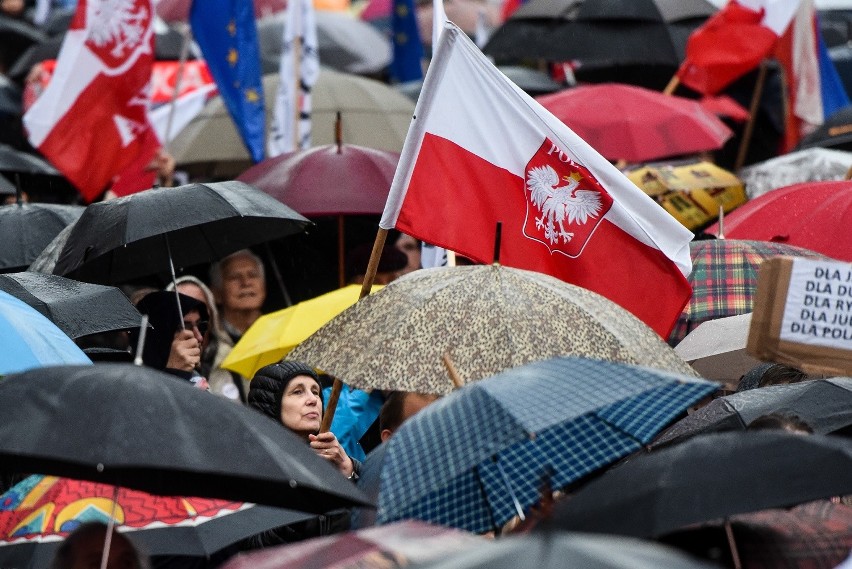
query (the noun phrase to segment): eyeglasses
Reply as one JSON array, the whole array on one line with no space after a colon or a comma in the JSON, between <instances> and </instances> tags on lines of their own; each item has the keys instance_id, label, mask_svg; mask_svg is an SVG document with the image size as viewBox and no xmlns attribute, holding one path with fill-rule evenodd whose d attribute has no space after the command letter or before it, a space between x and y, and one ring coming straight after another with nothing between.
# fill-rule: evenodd
<instances>
[{"instance_id":1,"label":"eyeglasses","mask_svg":"<svg viewBox=\"0 0 852 569\"><path fill-rule=\"evenodd\" d=\"M201 336L203 336L206 334L209 327L209 321L203 321L194 322L184 321L184 325L186 329L190 329L194 328L198 330Z\"/></svg>"}]
</instances>

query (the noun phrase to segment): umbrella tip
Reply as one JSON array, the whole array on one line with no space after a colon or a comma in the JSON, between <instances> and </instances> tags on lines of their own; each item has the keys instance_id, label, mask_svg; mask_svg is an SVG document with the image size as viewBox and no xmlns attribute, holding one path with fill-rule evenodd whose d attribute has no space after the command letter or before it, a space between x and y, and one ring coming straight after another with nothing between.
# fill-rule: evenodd
<instances>
[{"instance_id":1,"label":"umbrella tip","mask_svg":"<svg viewBox=\"0 0 852 569\"><path fill-rule=\"evenodd\" d=\"M337 152L338 154L342 153L342 119L341 112L337 111L336 115L335 126L335 142L337 146Z\"/></svg>"}]
</instances>

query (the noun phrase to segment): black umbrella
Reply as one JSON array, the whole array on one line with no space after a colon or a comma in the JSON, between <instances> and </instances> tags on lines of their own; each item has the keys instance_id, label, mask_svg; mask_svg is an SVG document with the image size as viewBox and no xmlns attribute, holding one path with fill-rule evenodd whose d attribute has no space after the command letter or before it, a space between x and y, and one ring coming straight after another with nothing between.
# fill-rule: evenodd
<instances>
[{"instance_id":1,"label":"black umbrella","mask_svg":"<svg viewBox=\"0 0 852 569\"><path fill-rule=\"evenodd\" d=\"M500 62L515 62L527 59L574 62L577 67L575 71L579 79L593 81L612 80L651 87L670 78L684 57L686 41L690 33L717 10L708 0L531 0L519 8L490 38L483 51Z\"/></svg>"},{"instance_id":2,"label":"black umbrella","mask_svg":"<svg viewBox=\"0 0 852 569\"><path fill-rule=\"evenodd\" d=\"M16 115L20 114L22 106L22 95L20 89L8 78L4 75L0 73L0 114Z\"/></svg>"},{"instance_id":3,"label":"black umbrella","mask_svg":"<svg viewBox=\"0 0 852 569\"><path fill-rule=\"evenodd\" d=\"M62 229L79 218L85 208L79 206L37 203L19 203L0 206L0 267L0 271L23 270L33 262L42 251Z\"/></svg>"},{"instance_id":4,"label":"black umbrella","mask_svg":"<svg viewBox=\"0 0 852 569\"><path fill-rule=\"evenodd\" d=\"M852 441L843 437L792 434L782 431L747 431L700 435L676 445L636 457L590 483L569 499L556 505L552 525L561 529L647 537L661 536L691 524L753 511L790 506L809 501L852 493Z\"/></svg>"},{"instance_id":5,"label":"black umbrella","mask_svg":"<svg viewBox=\"0 0 852 569\"><path fill-rule=\"evenodd\" d=\"M150 368L128 364L101 364L93 366L69 366L42 368L8 376L0 384L0 468L6 472L35 472L107 483L160 495L196 496L252 502L319 514L341 507L371 504L360 491L291 431L255 411L197 389L185 382Z\"/></svg>"},{"instance_id":6,"label":"black umbrella","mask_svg":"<svg viewBox=\"0 0 852 569\"><path fill-rule=\"evenodd\" d=\"M29 46L46 40L47 36L40 30L24 20L14 18L0 13L0 67L8 68Z\"/></svg>"},{"instance_id":7,"label":"black umbrella","mask_svg":"<svg viewBox=\"0 0 852 569\"><path fill-rule=\"evenodd\" d=\"M62 35L50 37L43 42L32 45L24 51L11 67L8 73L9 77L22 82L33 66L46 60L56 59L60 50L63 39Z\"/></svg>"},{"instance_id":8,"label":"black umbrella","mask_svg":"<svg viewBox=\"0 0 852 569\"><path fill-rule=\"evenodd\" d=\"M16 195L17 190L13 184L7 179L0 174L0 196L11 196Z\"/></svg>"},{"instance_id":9,"label":"black umbrella","mask_svg":"<svg viewBox=\"0 0 852 569\"><path fill-rule=\"evenodd\" d=\"M840 150L852 151L852 106L848 106L836 112L826 119L822 125L802 139L796 149L801 149L815 147L832 148Z\"/></svg>"},{"instance_id":10,"label":"black umbrella","mask_svg":"<svg viewBox=\"0 0 852 569\"><path fill-rule=\"evenodd\" d=\"M54 269L58 260L60 254L76 222L71 223L59 232L33 261L27 269L28 271L49 274L53 274Z\"/></svg>"},{"instance_id":11,"label":"black umbrella","mask_svg":"<svg viewBox=\"0 0 852 569\"><path fill-rule=\"evenodd\" d=\"M520 567L534 567L538 569L559 569L573 567L588 569L656 569L664 567L670 569L709 568L718 566L694 558L674 548L642 540L612 536L587 535L562 532L548 532L513 536L495 540L486 540L480 545L455 554L444 555L437 561L416 565L420 569L514 569Z\"/></svg>"},{"instance_id":12,"label":"black umbrella","mask_svg":"<svg viewBox=\"0 0 852 569\"><path fill-rule=\"evenodd\" d=\"M36 174L58 176L62 175L55 168L43 159L37 156L16 149L8 145L0 143L0 172L11 173Z\"/></svg>"},{"instance_id":13,"label":"black umbrella","mask_svg":"<svg viewBox=\"0 0 852 569\"><path fill-rule=\"evenodd\" d=\"M70 233L53 273L85 281L115 284L169 270L170 262L183 267L219 259L240 249L301 232L311 222L279 201L243 182L229 181L216 183L200 183L165 189L153 189L110 201L90 204Z\"/></svg>"},{"instance_id":14,"label":"black umbrella","mask_svg":"<svg viewBox=\"0 0 852 569\"><path fill-rule=\"evenodd\" d=\"M832 433L852 425L852 378L837 378L807 381L786 385L778 385L749 390L717 398L710 403L671 426L653 442L652 446L666 445L683 440L703 432L735 430L743 430L750 423L760 416L772 413L794 414L807 423L816 433L825 434Z\"/></svg>"},{"instance_id":15,"label":"black umbrella","mask_svg":"<svg viewBox=\"0 0 852 569\"><path fill-rule=\"evenodd\" d=\"M108 331L128 330L139 326L141 315L121 290L115 287L80 282L62 277L34 272L21 272L0 275L0 289L23 301L43 314L72 339Z\"/></svg>"}]
</instances>

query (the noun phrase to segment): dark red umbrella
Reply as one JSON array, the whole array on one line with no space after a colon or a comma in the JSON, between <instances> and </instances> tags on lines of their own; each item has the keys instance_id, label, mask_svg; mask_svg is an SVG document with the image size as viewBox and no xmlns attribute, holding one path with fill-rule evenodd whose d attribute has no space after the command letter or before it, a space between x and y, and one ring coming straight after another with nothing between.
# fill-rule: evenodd
<instances>
[{"instance_id":1,"label":"dark red umbrella","mask_svg":"<svg viewBox=\"0 0 852 569\"><path fill-rule=\"evenodd\" d=\"M725 217L723 228L725 237L730 238L780 242L812 250L833 258L845 261L852 261L852 232L848 231L852 223L852 181L822 181L797 184L771 191L747 202ZM715 224L706 230L710 233L718 233L719 225Z\"/></svg>"},{"instance_id":2,"label":"dark red umbrella","mask_svg":"<svg viewBox=\"0 0 852 569\"><path fill-rule=\"evenodd\" d=\"M566 124L607 159L642 162L721 148L732 135L731 131L713 112L706 110L698 101L665 94L636 86L613 83L605 83L575 87L536 98L541 104Z\"/></svg>"},{"instance_id":3,"label":"dark red umbrella","mask_svg":"<svg viewBox=\"0 0 852 569\"><path fill-rule=\"evenodd\" d=\"M258 188L305 216L382 214L399 158L399 153L378 150L354 145L332 144L286 154L265 160L250 168L237 178Z\"/></svg>"}]
</instances>

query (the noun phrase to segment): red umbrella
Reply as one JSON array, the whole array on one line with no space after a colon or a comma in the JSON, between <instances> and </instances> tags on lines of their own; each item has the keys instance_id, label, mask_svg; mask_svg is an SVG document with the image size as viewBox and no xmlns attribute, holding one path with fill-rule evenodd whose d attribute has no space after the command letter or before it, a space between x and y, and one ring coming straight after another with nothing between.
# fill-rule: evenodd
<instances>
[{"instance_id":1,"label":"red umbrella","mask_svg":"<svg viewBox=\"0 0 852 569\"><path fill-rule=\"evenodd\" d=\"M669 95L635 86L613 83L580 86L536 98L541 104L566 124L607 159L643 162L721 148L732 135L731 130L711 112L706 110L695 100Z\"/></svg>"},{"instance_id":2,"label":"red umbrella","mask_svg":"<svg viewBox=\"0 0 852 569\"><path fill-rule=\"evenodd\" d=\"M250 168L237 178L258 188L307 217L331 215L382 214L399 158L399 153L378 150L354 145L332 144L286 154L265 160Z\"/></svg>"},{"instance_id":3,"label":"red umbrella","mask_svg":"<svg viewBox=\"0 0 852 569\"><path fill-rule=\"evenodd\" d=\"M852 224L852 181L821 181L801 183L771 191L748 202L724 218L723 227L725 237L779 242L809 249L839 260L852 261L852 233L849 229ZM718 233L718 225L714 224L706 230L710 233Z\"/></svg>"}]
</instances>

